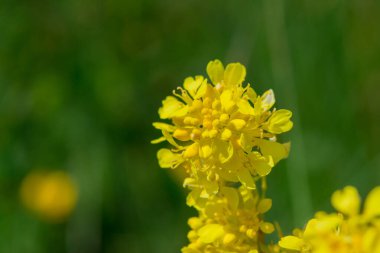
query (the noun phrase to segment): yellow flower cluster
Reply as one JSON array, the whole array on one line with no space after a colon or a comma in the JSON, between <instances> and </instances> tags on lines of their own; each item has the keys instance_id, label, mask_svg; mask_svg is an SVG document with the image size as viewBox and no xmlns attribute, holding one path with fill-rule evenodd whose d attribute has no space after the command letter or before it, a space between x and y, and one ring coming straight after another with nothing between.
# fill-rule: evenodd
<instances>
[{"instance_id":1,"label":"yellow flower cluster","mask_svg":"<svg viewBox=\"0 0 380 253\"><path fill-rule=\"evenodd\" d=\"M271 199L261 198L256 191L252 191L243 186L238 189L227 187L222 187L219 194L198 205L198 209L200 213L199 217L193 217L189 219L188 223L192 230L187 235L191 243L182 249L182 253L196 253L205 252L226 253L230 252L243 253L257 253L259 249L259 243L264 244L264 234L269 234L273 232L274 228L273 224L263 221L263 214L267 212L271 207L272 203Z\"/></svg>"},{"instance_id":2,"label":"yellow flower cluster","mask_svg":"<svg viewBox=\"0 0 380 253\"><path fill-rule=\"evenodd\" d=\"M258 178L268 175L275 164L288 155L289 145L276 142L276 135L289 131L294 123L290 120L292 113L288 110L283 109L277 110L272 108L275 102L273 90L268 90L261 96L257 95L253 88L249 85L243 86L246 74L246 68L239 63L232 63L224 67L220 60L210 61L207 67L207 73L212 83L202 76L190 77L186 78L182 87L178 87L178 92L173 92L173 96L167 96L159 110L159 118L171 120L170 124L158 122L154 123L154 127L162 131L163 136L151 142L156 143L167 141L174 147L170 149L161 149L157 154L160 166L164 168L176 168L180 166L186 170L188 177L185 182L185 186L190 186L197 192L198 196L208 197L217 193L224 182L238 182L250 189L255 189L255 182Z\"/></svg>"},{"instance_id":3,"label":"yellow flower cluster","mask_svg":"<svg viewBox=\"0 0 380 253\"><path fill-rule=\"evenodd\" d=\"M380 187L374 188L369 194L366 199L362 213L360 213L360 197L356 188L347 185L343 190L337 191L332 195L332 204L338 212L329 214L322 212L318 212L315 217L308 222L304 231L295 231L294 235L281 238L279 246L285 250L291 250L292 252L311 253L380 253Z\"/></svg>"},{"instance_id":4,"label":"yellow flower cluster","mask_svg":"<svg viewBox=\"0 0 380 253\"><path fill-rule=\"evenodd\" d=\"M191 230L188 234L190 244L181 250L185 253L198 253L202 252L219 253L239 253L278 252L278 245L265 245L264 235L274 232L273 224L265 221L263 216L271 207L273 201L264 197L266 186L265 178L276 163L288 155L290 145L277 142L277 135L288 131L294 126L290 119L292 114L289 110L273 108L275 101L273 91L269 90L259 97L249 84L243 85L246 74L246 68L239 63L227 64L226 69L218 59L207 64L207 72L211 82L202 76L186 78L182 87L178 87L178 92L173 92L173 96L167 96L158 112L161 119L170 121L170 123L155 122L153 126L162 131L162 136L151 143L169 142L173 147L159 150L157 156L161 168L181 168L185 170L186 176L183 185L191 190L187 198L187 204L196 208L200 215L189 219ZM256 183L261 178L263 186L261 193L256 188Z\"/></svg>"}]
</instances>

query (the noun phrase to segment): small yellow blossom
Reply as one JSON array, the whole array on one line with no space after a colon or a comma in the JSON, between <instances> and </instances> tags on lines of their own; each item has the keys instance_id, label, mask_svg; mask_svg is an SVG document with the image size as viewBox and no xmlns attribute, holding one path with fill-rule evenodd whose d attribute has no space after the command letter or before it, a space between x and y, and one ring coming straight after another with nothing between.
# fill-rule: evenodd
<instances>
[{"instance_id":1,"label":"small yellow blossom","mask_svg":"<svg viewBox=\"0 0 380 253\"><path fill-rule=\"evenodd\" d=\"M278 143L276 139L276 135L289 131L293 124L290 119L292 114L289 110L282 109L278 110L272 108L275 102L273 90L269 90L259 97L250 85L242 86L246 76L246 68L239 63L228 64L225 69L220 60L213 60L207 66L207 72L212 84L203 76L188 77L184 80L183 87L178 87L179 92L175 92L164 100L158 112L161 119L170 120L170 124L157 122L152 125L161 131L163 136L153 141L155 143L166 141L172 145L172 149L161 149L157 155L161 168L173 168L181 167L185 169L189 177L193 179L200 188L199 193L205 196L217 193L222 182L239 182L247 188L252 189L256 187L255 182L259 178L268 175L275 164L288 155L290 145Z\"/></svg>"},{"instance_id":2,"label":"small yellow blossom","mask_svg":"<svg viewBox=\"0 0 380 253\"><path fill-rule=\"evenodd\" d=\"M284 249L305 253L380 253L380 187L374 188L367 197L364 206L363 212L360 214L360 197L356 189L350 185L341 190L337 191L332 195L332 205L337 209L338 213L327 214L323 212L318 212L313 219L309 221L303 233L296 235L282 237L278 245Z\"/></svg>"},{"instance_id":3,"label":"small yellow blossom","mask_svg":"<svg viewBox=\"0 0 380 253\"><path fill-rule=\"evenodd\" d=\"M61 221L70 215L76 204L77 200L77 190L71 178L63 171L36 171L29 174L22 182L20 190L21 199L25 206L34 212L47 220L54 222Z\"/></svg>"},{"instance_id":4,"label":"small yellow blossom","mask_svg":"<svg viewBox=\"0 0 380 253\"><path fill-rule=\"evenodd\" d=\"M238 189L224 186L219 190L218 194L210 196L207 200L202 199L198 199L199 202L195 201L194 205L200 213L199 217L193 217L189 219L188 223L192 230L188 234L189 244L181 250L185 253L200 252L218 252L223 253L234 252L239 253L254 252L258 252L260 242L260 235L269 234L274 231L274 227L272 223L264 221L262 217L271 207L272 203L270 199L261 199L256 190L251 190L243 186Z\"/></svg>"}]
</instances>

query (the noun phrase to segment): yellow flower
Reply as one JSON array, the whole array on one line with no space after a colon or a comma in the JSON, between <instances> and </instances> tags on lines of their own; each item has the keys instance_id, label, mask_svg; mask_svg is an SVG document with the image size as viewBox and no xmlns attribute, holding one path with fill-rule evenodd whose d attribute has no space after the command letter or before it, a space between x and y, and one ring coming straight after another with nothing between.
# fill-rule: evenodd
<instances>
[{"instance_id":1,"label":"yellow flower","mask_svg":"<svg viewBox=\"0 0 380 253\"><path fill-rule=\"evenodd\" d=\"M71 178L63 171L36 171L29 174L22 182L20 190L21 200L25 206L43 218L53 222L58 222L63 220L70 215L76 204L77 200L77 190Z\"/></svg>"},{"instance_id":2,"label":"yellow flower","mask_svg":"<svg viewBox=\"0 0 380 253\"><path fill-rule=\"evenodd\" d=\"M173 91L173 96L169 96L162 102L162 106L158 112L161 119L170 120L170 124L157 122L152 125L162 131L163 136L151 142L156 143L167 141L172 145L172 149L161 149L157 155L161 168L174 168L181 167L185 169L190 178L194 179L202 189L204 193L213 194L218 192L220 185L220 181L238 182L250 189L254 189L256 179L268 175L275 164L288 155L289 145L276 142L276 135L288 131L292 128L291 112L283 109L279 110L272 109L275 102L273 91L269 90L259 97L250 85L243 86L246 74L246 68L239 63L228 64L225 69L220 60L213 60L207 66L207 72L212 83L202 76L190 77L186 78L182 87L178 87L179 93Z\"/></svg>"},{"instance_id":3,"label":"yellow flower","mask_svg":"<svg viewBox=\"0 0 380 253\"><path fill-rule=\"evenodd\" d=\"M250 190L243 186L238 189L223 186L217 194L210 196L207 200L199 199L195 206L200 213L199 217L193 217L189 219L188 223L192 230L188 234L189 244L181 250L185 253L200 252L237 252L235 253L257 252L264 234L269 234L273 232L274 228L273 224L263 220L262 215L271 209L272 201L269 199L261 199L256 190Z\"/></svg>"},{"instance_id":4,"label":"yellow flower","mask_svg":"<svg viewBox=\"0 0 380 253\"><path fill-rule=\"evenodd\" d=\"M308 222L304 231L298 235L282 237L278 245L284 249L305 253L380 253L380 187L374 188L367 197L364 206L363 212L360 214L360 197L356 189L350 185L341 190L337 191L332 195L332 203L339 213L327 214L323 212L318 212L315 217Z\"/></svg>"}]
</instances>

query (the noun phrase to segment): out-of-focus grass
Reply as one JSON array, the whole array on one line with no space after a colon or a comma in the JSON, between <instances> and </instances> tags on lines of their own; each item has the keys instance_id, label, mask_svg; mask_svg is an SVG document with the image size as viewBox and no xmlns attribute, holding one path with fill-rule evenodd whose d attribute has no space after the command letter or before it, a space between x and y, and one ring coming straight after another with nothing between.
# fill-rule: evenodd
<instances>
[{"instance_id":1,"label":"out-of-focus grass","mask_svg":"<svg viewBox=\"0 0 380 253\"><path fill-rule=\"evenodd\" d=\"M186 218L194 213L185 206L185 192L170 174L158 168L154 153L159 149L148 142L160 134L151 128L151 122L158 119L156 112L162 99L188 75L203 74L207 61L216 58L226 61L240 61L248 66L248 79L259 93L274 87L278 107L289 108L295 112L296 125L294 131L285 138L293 142L293 151L288 161L279 163L269 178L269 194L275 201L270 216L279 221L287 232L295 225L302 226L303 218L311 215L310 210L328 209L330 192L347 184L356 185L363 194L380 182L380 73L380 3L374 0L326 1L241 0L224 2L216 1L121 1L5 1L0 4L0 252L140 252L176 252L186 241ZM47 224L28 212L20 203L18 193L21 180L33 169L65 169L71 174L79 186L79 203L72 217L64 224Z\"/></svg>"}]
</instances>

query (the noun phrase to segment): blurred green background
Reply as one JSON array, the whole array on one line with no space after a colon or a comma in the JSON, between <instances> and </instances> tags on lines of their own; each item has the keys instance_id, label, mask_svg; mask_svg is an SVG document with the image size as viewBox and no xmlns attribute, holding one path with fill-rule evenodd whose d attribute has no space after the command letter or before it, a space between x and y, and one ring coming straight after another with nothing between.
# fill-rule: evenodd
<instances>
[{"instance_id":1,"label":"blurred green background","mask_svg":"<svg viewBox=\"0 0 380 253\"><path fill-rule=\"evenodd\" d=\"M161 134L152 128L151 122L158 120L157 111L162 99L188 75L204 74L207 61L218 58L225 62L239 61L247 66L248 78L259 94L272 87L275 91L278 108L290 108L294 113L295 128L281 140L292 140L291 156L276 167L269 178L269 194L275 201L269 218L279 221L286 233L294 226L302 226L315 210L330 210L329 197L334 190L348 184L356 185L363 195L380 182L380 1L372 0L238 0L234 1L114 0L105 1L73 0L62 1L46 0L2 0L0 4L0 252L15 253L42 253L46 252L91 253L103 252L156 253L179 252L180 247L186 244L187 218L196 213L185 205L186 192L173 174L158 167L155 154L159 147L149 144ZM21 181L31 170L40 169L67 169L79 187L79 204L68 221L60 224L48 224L27 211L20 202L18 193Z\"/></svg>"}]
</instances>

